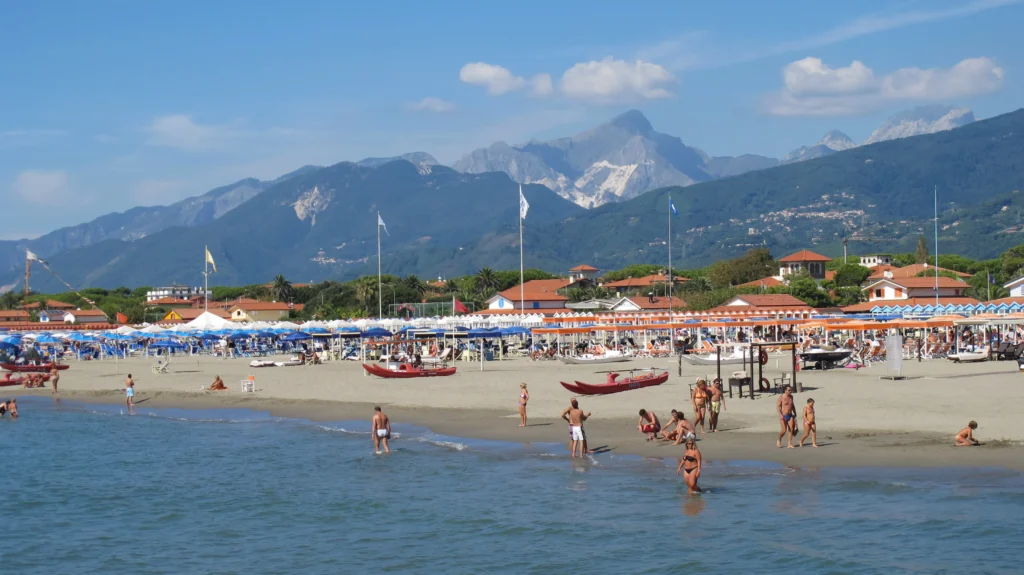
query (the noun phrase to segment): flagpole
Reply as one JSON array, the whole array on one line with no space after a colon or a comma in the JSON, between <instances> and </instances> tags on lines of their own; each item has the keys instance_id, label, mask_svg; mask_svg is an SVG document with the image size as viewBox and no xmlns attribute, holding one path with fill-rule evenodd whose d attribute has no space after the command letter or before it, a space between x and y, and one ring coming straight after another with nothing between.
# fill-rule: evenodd
<instances>
[{"instance_id":1,"label":"flagpole","mask_svg":"<svg viewBox=\"0 0 1024 575\"><path fill-rule=\"evenodd\" d=\"M208 288L209 258L207 254L209 253L207 244L204 248L204 291L203 295L204 303L204 313L208 311L208 304L209 292Z\"/></svg>"},{"instance_id":2,"label":"flagpole","mask_svg":"<svg viewBox=\"0 0 1024 575\"><path fill-rule=\"evenodd\" d=\"M670 204L670 209L668 213L668 294L669 320L670 324L672 320L672 294L673 288L672 265L672 252L671 248L672 242L672 231L671 223L673 214L672 213L672 206L671 197L669 194Z\"/></svg>"},{"instance_id":3,"label":"flagpole","mask_svg":"<svg viewBox=\"0 0 1024 575\"><path fill-rule=\"evenodd\" d=\"M520 313L525 315L524 296L524 273L523 256L524 252L523 241L523 219L522 208L520 208L519 228L520 250ZM520 183L519 190L520 198L523 198L522 191L522 186Z\"/></svg>"},{"instance_id":4,"label":"flagpole","mask_svg":"<svg viewBox=\"0 0 1024 575\"><path fill-rule=\"evenodd\" d=\"M938 254L938 221L937 198L937 184L934 188L934 213L935 217L934 224L935 248L935 291L936 309L939 305L939 277Z\"/></svg>"},{"instance_id":5,"label":"flagpole","mask_svg":"<svg viewBox=\"0 0 1024 575\"><path fill-rule=\"evenodd\" d=\"M380 225L381 218L378 210L377 231L378 263L378 319L382 318L382 292L381 269L381 248Z\"/></svg>"}]
</instances>

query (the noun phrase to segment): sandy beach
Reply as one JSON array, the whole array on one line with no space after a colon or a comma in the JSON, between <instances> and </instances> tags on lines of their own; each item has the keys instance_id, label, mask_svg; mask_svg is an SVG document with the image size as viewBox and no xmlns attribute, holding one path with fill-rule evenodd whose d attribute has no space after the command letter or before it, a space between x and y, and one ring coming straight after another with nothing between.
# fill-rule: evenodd
<instances>
[{"instance_id":1,"label":"sandy beach","mask_svg":"<svg viewBox=\"0 0 1024 575\"><path fill-rule=\"evenodd\" d=\"M664 423L673 407L693 416L688 387L699 377L712 376L713 369L686 365L678 377L675 359L640 360L608 366L584 366L522 359L488 362L481 373L479 364L458 362L458 374L446 378L386 380L364 375L358 362L335 362L317 366L250 368L248 359L217 359L205 357L175 358L168 374L152 374L153 358L133 358L123 361L74 362L60 375L60 397L87 402L121 403L126 374L132 373L136 382L136 401L145 408L246 408L317 421L368 420L374 404L382 405L396 423L413 423L446 435L520 442L567 442L567 429L559 416L572 395L557 382L577 380L597 383L603 380L602 370L653 367L669 368L671 379L661 386L605 396L579 398L582 408L593 413L586 426L591 447L607 452L655 457L677 457L681 448L646 440L636 429L637 410L655 411ZM699 435L701 449L709 460L765 460L796 466L995 466L1024 469L1024 422L1019 417L1019 407L1024 401L1024 378L1013 361L958 365L942 360L904 363L905 381L883 380L884 363L862 370L803 371L798 374L804 392L795 395L798 411L810 396L815 398L820 449L776 449L775 442L779 427L774 394L760 394L754 399L727 396L719 433ZM989 444L979 448L953 449L952 436L972 418L980 423L976 436ZM530 426L518 428L517 402L520 382L528 382ZM37 390L7 388L0 392L5 396L50 395L49 387ZM218 392L202 391L219 374L231 390ZM239 382L254 374L258 392L241 394ZM781 374L772 358L765 375L771 380ZM724 376L740 366L722 366Z\"/></svg>"}]
</instances>

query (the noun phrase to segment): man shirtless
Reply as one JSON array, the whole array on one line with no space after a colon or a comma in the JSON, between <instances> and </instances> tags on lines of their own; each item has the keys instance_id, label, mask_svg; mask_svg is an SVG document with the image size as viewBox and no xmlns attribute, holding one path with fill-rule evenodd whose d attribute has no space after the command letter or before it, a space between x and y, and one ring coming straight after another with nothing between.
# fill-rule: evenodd
<instances>
[{"instance_id":1,"label":"man shirtless","mask_svg":"<svg viewBox=\"0 0 1024 575\"><path fill-rule=\"evenodd\" d=\"M967 427L966 427L959 432L955 438L955 446L959 447L966 446L977 446L982 444L973 437L973 430L977 429L978 425L976 421L970 421Z\"/></svg>"},{"instance_id":2,"label":"man shirtless","mask_svg":"<svg viewBox=\"0 0 1024 575\"><path fill-rule=\"evenodd\" d=\"M391 434L391 427L389 418L384 414L378 405L374 409L374 414L372 419L371 434L376 454L381 454L380 448L382 444L385 452L390 453L388 442Z\"/></svg>"},{"instance_id":3,"label":"man shirtless","mask_svg":"<svg viewBox=\"0 0 1024 575\"><path fill-rule=\"evenodd\" d=\"M705 419L709 394L707 388L707 382L703 379L698 379L696 387L691 394L691 398L695 415L694 426L700 425L701 433L705 432Z\"/></svg>"},{"instance_id":4,"label":"man shirtless","mask_svg":"<svg viewBox=\"0 0 1024 575\"><path fill-rule=\"evenodd\" d=\"M583 422L589 418L591 413L585 413L579 408L577 400L574 397L571 401L571 406L563 412L562 417L567 420L569 424L571 444L572 458L576 457L577 445L580 449L580 457L589 452L587 451L585 435L583 429Z\"/></svg>"},{"instance_id":5,"label":"man shirtless","mask_svg":"<svg viewBox=\"0 0 1024 575\"><path fill-rule=\"evenodd\" d=\"M54 364L50 372L51 377L52 393L54 394L58 393L59 374L61 374Z\"/></svg>"},{"instance_id":6,"label":"man shirtless","mask_svg":"<svg viewBox=\"0 0 1024 575\"><path fill-rule=\"evenodd\" d=\"M788 448L795 448L792 444L793 439L796 433L796 415L794 401L792 394L792 387L786 386L782 395L777 402L777 409L780 419L781 430L777 442L777 447L782 448L781 439L789 432L788 444Z\"/></svg>"},{"instance_id":7,"label":"man shirtless","mask_svg":"<svg viewBox=\"0 0 1024 575\"><path fill-rule=\"evenodd\" d=\"M667 440L674 441L673 445L679 445L691 438L695 438L695 428L692 423L687 420L682 412L679 412L679 418L675 428L668 434L663 437Z\"/></svg>"},{"instance_id":8,"label":"man shirtless","mask_svg":"<svg viewBox=\"0 0 1024 575\"><path fill-rule=\"evenodd\" d=\"M657 436L661 429L660 423L655 413L641 409L639 412L638 431L647 435L647 442L658 438Z\"/></svg>"},{"instance_id":9,"label":"man shirtless","mask_svg":"<svg viewBox=\"0 0 1024 575\"><path fill-rule=\"evenodd\" d=\"M710 389L709 424L709 432L716 432L717 430L720 411L725 408L724 395L722 388L722 383L721 379L716 378L713 383Z\"/></svg>"},{"instance_id":10,"label":"man shirtless","mask_svg":"<svg viewBox=\"0 0 1024 575\"><path fill-rule=\"evenodd\" d=\"M813 398L808 398L806 406L803 411L803 417L805 429L804 436L800 439L799 446L803 448L805 440L810 436L812 440L812 446L816 448L818 447L816 440L816 424L814 404Z\"/></svg>"}]
</instances>

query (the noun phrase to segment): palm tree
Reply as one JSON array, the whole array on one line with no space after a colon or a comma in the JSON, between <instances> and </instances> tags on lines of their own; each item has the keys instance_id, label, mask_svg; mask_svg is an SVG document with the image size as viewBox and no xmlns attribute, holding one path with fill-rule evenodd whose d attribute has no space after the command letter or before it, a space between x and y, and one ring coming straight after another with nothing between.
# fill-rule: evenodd
<instances>
[{"instance_id":1,"label":"palm tree","mask_svg":"<svg viewBox=\"0 0 1024 575\"><path fill-rule=\"evenodd\" d=\"M423 282L415 275L409 275L402 281L405 287L422 297L425 293L427 289L427 285Z\"/></svg>"},{"instance_id":2,"label":"palm tree","mask_svg":"<svg viewBox=\"0 0 1024 575\"><path fill-rule=\"evenodd\" d=\"M712 290L711 282L705 276L699 276L691 279L683 284L682 288L684 292L691 293L705 293Z\"/></svg>"},{"instance_id":3,"label":"palm tree","mask_svg":"<svg viewBox=\"0 0 1024 575\"><path fill-rule=\"evenodd\" d=\"M499 279L492 268L485 267L478 271L476 275L476 286L478 290L483 291L489 288L497 288L499 284Z\"/></svg>"},{"instance_id":4,"label":"palm tree","mask_svg":"<svg viewBox=\"0 0 1024 575\"><path fill-rule=\"evenodd\" d=\"M588 299L588 295L586 291L580 288L572 288L566 291L566 296L570 302L575 303L581 302Z\"/></svg>"},{"instance_id":5,"label":"palm tree","mask_svg":"<svg viewBox=\"0 0 1024 575\"><path fill-rule=\"evenodd\" d=\"M373 302L376 298L377 294L377 287L376 278L368 277L364 277L356 282L355 287L356 298L361 302L366 310L370 310Z\"/></svg>"},{"instance_id":6,"label":"palm tree","mask_svg":"<svg viewBox=\"0 0 1024 575\"><path fill-rule=\"evenodd\" d=\"M294 289L290 281L287 280L284 276L279 274L274 279L270 289L271 293L275 300L284 302L285 301L290 301L294 296Z\"/></svg>"},{"instance_id":7,"label":"palm tree","mask_svg":"<svg viewBox=\"0 0 1024 575\"><path fill-rule=\"evenodd\" d=\"M586 291L587 297L591 299L603 299L608 297L609 293L607 289L600 286L596 286Z\"/></svg>"},{"instance_id":8,"label":"palm tree","mask_svg":"<svg viewBox=\"0 0 1024 575\"><path fill-rule=\"evenodd\" d=\"M447 294L457 294L460 290L460 286L456 279L449 279L444 282L443 288L443 292Z\"/></svg>"}]
</instances>

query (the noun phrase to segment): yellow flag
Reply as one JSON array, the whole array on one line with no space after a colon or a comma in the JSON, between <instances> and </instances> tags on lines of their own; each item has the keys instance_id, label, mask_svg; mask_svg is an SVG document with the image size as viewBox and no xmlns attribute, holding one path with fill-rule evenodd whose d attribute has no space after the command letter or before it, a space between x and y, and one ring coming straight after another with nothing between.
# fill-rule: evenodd
<instances>
[{"instance_id":1,"label":"yellow flag","mask_svg":"<svg viewBox=\"0 0 1024 575\"><path fill-rule=\"evenodd\" d=\"M205 254L206 262L212 266L214 272L218 272L217 271L216 265L213 257L208 248L205 248Z\"/></svg>"}]
</instances>

